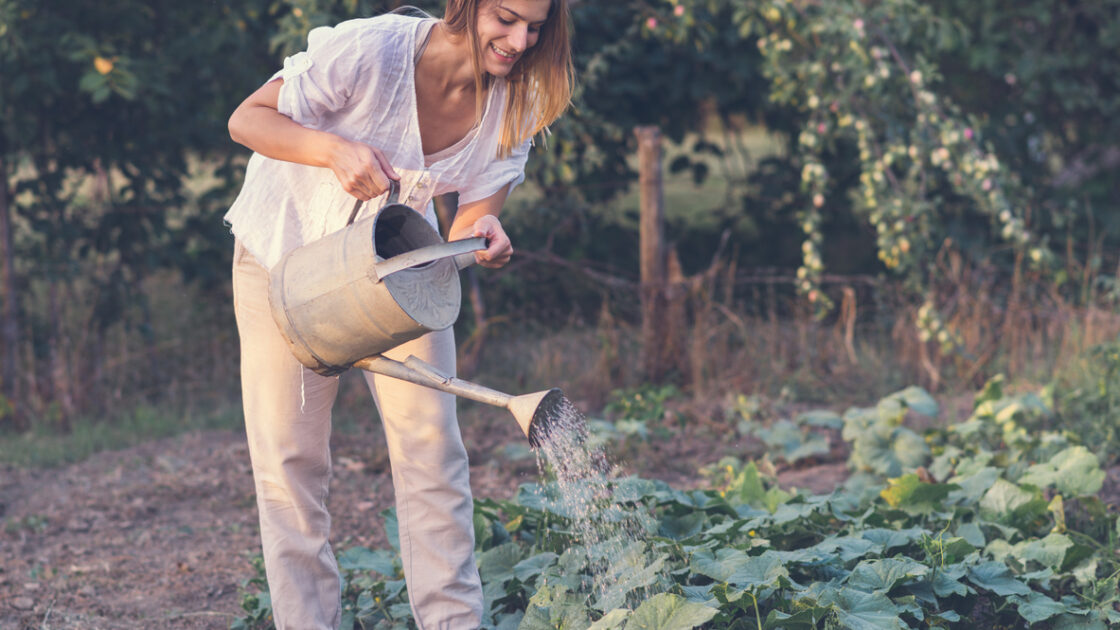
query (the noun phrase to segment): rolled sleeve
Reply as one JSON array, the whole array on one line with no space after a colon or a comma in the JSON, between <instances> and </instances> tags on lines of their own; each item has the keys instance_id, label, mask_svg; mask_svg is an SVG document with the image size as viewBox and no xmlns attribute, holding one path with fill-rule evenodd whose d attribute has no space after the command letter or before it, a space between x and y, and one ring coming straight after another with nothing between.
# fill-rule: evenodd
<instances>
[{"instance_id":1,"label":"rolled sleeve","mask_svg":"<svg viewBox=\"0 0 1120 630\"><path fill-rule=\"evenodd\" d=\"M273 78L282 78L284 82L278 94L278 111L303 125L314 127L321 125L325 115L344 108L352 93L361 58L357 52L359 30L354 28L346 28L345 24L334 27L320 27L312 30L308 37L308 49L285 59L283 68Z\"/></svg>"},{"instance_id":2,"label":"rolled sleeve","mask_svg":"<svg viewBox=\"0 0 1120 630\"><path fill-rule=\"evenodd\" d=\"M510 193L518 185L524 181L524 171L532 141L527 140L519 147L515 149L509 157L492 161L479 177L474 179L472 185L461 190L459 196L459 203L464 204L486 199L508 185Z\"/></svg>"}]
</instances>

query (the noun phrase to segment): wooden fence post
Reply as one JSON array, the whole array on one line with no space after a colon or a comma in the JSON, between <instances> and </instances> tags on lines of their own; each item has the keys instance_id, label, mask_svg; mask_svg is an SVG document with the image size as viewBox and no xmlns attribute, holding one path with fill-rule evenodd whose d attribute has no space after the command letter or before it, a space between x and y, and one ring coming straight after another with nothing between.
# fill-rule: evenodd
<instances>
[{"instance_id":1,"label":"wooden fence post","mask_svg":"<svg viewBox=\"0 0 1120 630\"><path fill-rule=\"evenodd\" d=\"M665 353L666 332L666 247L664 241L664 210L661 133L657 126L641 126L634 129L638 144L640 199L640 274L642 317L641 341L642 345L642 371L645 379L652 382L660 382L666 374L668 363Z\"/></svg>"}]
</instances>

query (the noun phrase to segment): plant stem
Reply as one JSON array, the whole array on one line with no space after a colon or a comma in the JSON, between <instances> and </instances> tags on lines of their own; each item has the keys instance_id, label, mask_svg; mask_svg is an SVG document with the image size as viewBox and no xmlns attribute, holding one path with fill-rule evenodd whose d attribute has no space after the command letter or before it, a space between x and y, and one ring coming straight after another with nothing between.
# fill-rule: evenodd
<instances>
[{"instance_id":1,"label":"plant stem","mask_svg":"<svg viewBox=\"0 0 1120 630\"><path fill-rule=\"evenodd\" d=\"M748 593L751 597L756 617L756 622L758 630L762 630L762 623L759 610L757 601L757 597L753 593L749 592Z\"/></svg>"}]
</instances>

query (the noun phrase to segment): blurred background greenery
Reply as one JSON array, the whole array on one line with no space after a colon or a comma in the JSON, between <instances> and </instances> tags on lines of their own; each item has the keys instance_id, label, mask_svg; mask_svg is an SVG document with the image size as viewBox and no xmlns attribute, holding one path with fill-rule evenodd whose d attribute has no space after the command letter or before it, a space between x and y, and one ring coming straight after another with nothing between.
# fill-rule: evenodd
<instances>
[{"instance_id":1,"label":"blurred background greenery","mask_svg":"<svg viewBox=\"0 0 1120 630\"><path fill-rule=\"evenodd\" d=\"M527 182L514 193L503 219L520 253L505 270L465 275L469 297L458 327L464 375L513 392L558 385L588 409L602 409L614 391L670 383L698 401L696 413L720 422L725 397L745 393L819 401L866 400L914 383L941 391L971 390L999 372L1031 383L1059 382L1079 405L1114 400L1116 372L1085 371L1119 333L1120 197L1120 0L620 0L611 2L571 1L578 90L575 107L531 154ZM246 0L230 2L0 0L0 339L0 430L18 452L21 436L59 436L103 428L90 449L186 427L235 425L239 414L237 341L227 277L232 241L220 218L238 191L248 151L230 141L224 125L233 107L303 45L309 28L381 13L403 3L366 0ZM655 384L639 368L638 203L634 127L655 124L665 134L665 208L674 261L674 360ZM341 399L343 412L359 395L352 386ZM412 3L438 16L440 1Z\"/></svg>"}]
</instances>

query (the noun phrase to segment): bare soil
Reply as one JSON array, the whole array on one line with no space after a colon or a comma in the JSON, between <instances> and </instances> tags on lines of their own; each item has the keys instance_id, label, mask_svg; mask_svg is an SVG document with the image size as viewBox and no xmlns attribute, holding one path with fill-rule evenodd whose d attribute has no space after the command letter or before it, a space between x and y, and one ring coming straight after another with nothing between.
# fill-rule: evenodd
<instances>
[{"instance_id":1,"label":"bare soil","mask_svg":"<svg viewBox=\"0 0 1120 630\"><path fill-rule=\"evenodd\" d=\"M55 469L0 469L0 630L55 628L101 630L148 628L200 629L225 628L240 614L240 588L255 573L249 559L259 548L255 501L244 434L234 431L208 431L155 441L125 450L98 454L83 462ZM380 429L336 434L330 502L336 549L359 544L376 548L387 545L379 513L393 503L389 465ZM624 447L610 457L627 473L665 481L681 489L701 483L697 470L727 454L758 456L757 445L733 443L708 430ZM464 419L463 433L472 460L472 484L476 497L511 498L519 484L538 480L535 459L509 457L508 445L525 443L514 422L496 419ZM781 485L827 493L847 476L842 452L835 450L832 457L778 473ZM1120 471L1112 470L1108 487L1115 500Z\"/></svg>"}]
</instances>

